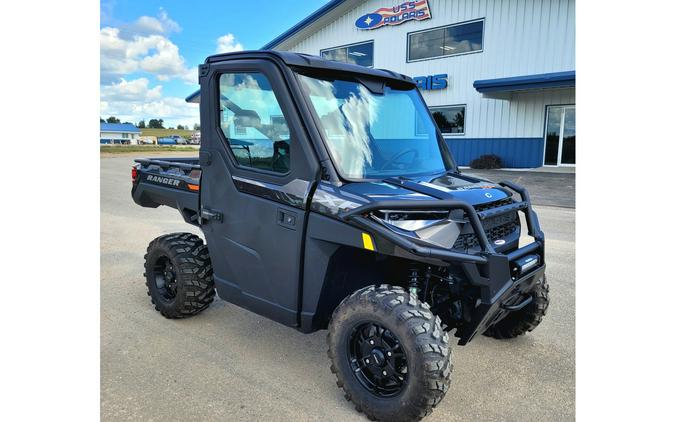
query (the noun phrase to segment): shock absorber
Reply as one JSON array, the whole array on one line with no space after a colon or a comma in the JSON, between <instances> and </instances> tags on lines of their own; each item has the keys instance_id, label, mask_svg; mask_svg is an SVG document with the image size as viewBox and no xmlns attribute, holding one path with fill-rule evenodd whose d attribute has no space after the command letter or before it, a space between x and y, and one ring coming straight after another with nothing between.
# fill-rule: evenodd
<instances>
[{"instance_id":1,"label":"shock absorber","mask_svg":"<svg viewBox=\"0 0 675 422\"><path fill-rule=\"evenodd\" d=\"M431 266L427 266L424 276L424 284L422 296L421 300L423 301L427 301L428 300L427 296L431 277L432 275L432 271Z\"/></svg>"},{"instance_id":2,"label":"shock absorber","mask_svg":"<svg viewBox=\"0 0 675 422\"><path fill-rule=\"evenodd\" d=\"M415 296L416 298L418 295L418 272L417 268L411 268L410 270L409 283L409 290L410 294Z\"/></svg>"}]
</instances>

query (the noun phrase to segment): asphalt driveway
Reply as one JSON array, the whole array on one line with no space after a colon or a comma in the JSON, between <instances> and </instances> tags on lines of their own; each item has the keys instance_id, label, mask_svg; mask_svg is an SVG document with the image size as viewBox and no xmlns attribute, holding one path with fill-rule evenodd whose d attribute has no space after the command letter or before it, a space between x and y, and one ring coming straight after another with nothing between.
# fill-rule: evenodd
<instances>
[{"instance_id":1,"label":"asphalt driveway","mask_svg":"<svg viewBox=\"0 0 675 422\"><path fill-rule=\"evenodd\" d=\"M491 170L481 170L467 169L462 171L464 174L477 176L494 182L498 182L508 180L527 188L531 196L533 204L570 208L575 208L575 173L560 173L533 171Z\"/></svg>"}]
</instances>

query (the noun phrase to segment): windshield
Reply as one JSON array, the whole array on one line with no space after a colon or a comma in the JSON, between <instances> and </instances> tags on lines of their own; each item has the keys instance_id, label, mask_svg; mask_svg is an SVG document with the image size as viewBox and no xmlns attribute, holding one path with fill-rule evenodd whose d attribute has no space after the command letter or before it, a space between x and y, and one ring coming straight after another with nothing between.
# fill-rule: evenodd
<instances>
[{"instance_id":1,"label":"windshield","mask_svg":"<svg viewBox=\"0 0 675 422\"><path fill-rule=\"evenodd\" d=\"M437 135L436 128L416 89L402 90L380 85L371 90L362 83L352 80L329 80L298 74L302 87L309 98L320 120L320 125L331 156L340 174L348 179L379 179L395 176L409 176L444 172L449 168L450 159L444 160L444 153L439 144L444 139Z\"/></svg>"}]
</instances>

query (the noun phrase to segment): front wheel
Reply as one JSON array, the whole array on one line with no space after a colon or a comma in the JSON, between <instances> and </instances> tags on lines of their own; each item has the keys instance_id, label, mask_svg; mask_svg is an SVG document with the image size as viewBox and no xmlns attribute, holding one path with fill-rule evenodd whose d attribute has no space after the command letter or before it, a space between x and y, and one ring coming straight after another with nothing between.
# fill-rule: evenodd
<instances>
[{"instance_id":1,"label":"front wheel","mask_svg":"<svg viewBox=\"0 0 675 422\"><path fill-rule=\"evenodd\" d=\"M429 414L442 399L447 391L453 367L447 333L442 330L440 318L433 314L426 303L421 302L401 287L382 285L366 287L347 297L335 310L329 325L328 342L328 354L332 362L331 371L337 376L337 385L345 391L345 398L354 402L357 411L365 413L371 420L402 421L418 420Z\"/></svg>"}]
</instances>

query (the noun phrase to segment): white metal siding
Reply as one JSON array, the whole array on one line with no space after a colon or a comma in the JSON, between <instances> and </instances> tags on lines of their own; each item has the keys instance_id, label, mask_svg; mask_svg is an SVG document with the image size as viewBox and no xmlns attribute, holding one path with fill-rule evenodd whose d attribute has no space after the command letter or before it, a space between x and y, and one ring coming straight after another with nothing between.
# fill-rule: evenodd
<instances>
[{"instance_id":1,"label":"white metal siding","mask_svg":"<svg viewBox=\"0 0 675 422\"><path fill-rule=\"evenodd\" d=\"M138 143L139 133L127 133L126 139L121 132L109 132L101 131L100 134L100 139L127 140L132 142L130 143Z\"/></svg>"},{"instance_id":2,"label":"white metal siding","mask_svg":"<svg viewBox=\"0 0 675 422\"><path fill-rule=\"evenodd\" d=\"M359 30L353 25L357 18L378 8L396 5L399 0L371 0L355 7L291 47L283 49L318 55L322 49L374 39L374 67L389 69L412 76L421 76L448 73L448 89L433 91L422 91L428 106L466 104L465 138L478 138L541 137L543 133L545 105L574 103L574 89L546 90L515 94L508 100L485 98L472 87L475 80L575 70L575 0L445 0L428 0L431 8L432 19L404 23L397 26L386 26L373 30ZM406 63L407 33L477 19L485 19L483 52L441 58L410 63Z\"/></svg>"}]
</instances>

